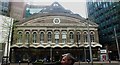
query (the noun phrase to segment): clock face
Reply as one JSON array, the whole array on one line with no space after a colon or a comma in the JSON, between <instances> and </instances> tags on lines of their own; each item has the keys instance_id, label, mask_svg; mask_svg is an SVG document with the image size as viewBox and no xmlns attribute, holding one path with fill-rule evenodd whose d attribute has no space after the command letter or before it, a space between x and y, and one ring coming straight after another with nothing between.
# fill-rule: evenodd
<instances>
[{"instance_id":1,"label":"clock face","mask_svg":"<svg viewBox=\"0 0 120 65\"><path fill-rule=\"evenodd\" d=\"M58 18L54 18L53 21L54 24L59 24L60 23L60 19Z\"/></svg>"}]
</instances>

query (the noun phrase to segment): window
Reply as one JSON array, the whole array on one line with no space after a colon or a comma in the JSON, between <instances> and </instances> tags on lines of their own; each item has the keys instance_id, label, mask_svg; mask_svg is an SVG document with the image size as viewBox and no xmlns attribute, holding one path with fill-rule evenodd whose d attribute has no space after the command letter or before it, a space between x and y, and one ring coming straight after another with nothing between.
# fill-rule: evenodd
<instances>
[{"instance_id":1,"label":"window","mask_svg":"<svg viewBox=\"0 0 120 65\"><path fill-rule=\"evenodd\" d=\"M69 32L71 33L69 35L70 43L73 43L74 41L74 36L73 32Z\"/></svg>"},{"instance_id":2,"label":"window","mask_svg":"<svg viewBox=\"0 0 120 65\"><path fill-rule=\"evenodd\" d=\"M43 43L44 39L44 33L42 31L40 34L40 42Z\"/></svg>"},{"instance_id":3,"label":"window","mask_svg":"<svg viewBox=\"0 0 120 65\"><path fill-rule=\"evenodd\" d=\"M80 33L78 31L76 36L77 40L77 43L80 43Z\"/></svg>"},{"instance_id":4,"label":"window","mask_svg":"<svg viewBox=\"0 0 120 65\"><path fill-rule=\"evenodd\" d=\"M53 4L53 6L60 6L57 4Z\"/></svg>"},{"instance_id":5,"label":"window","mask_svg":"<svg viewBox=\"0 0 120 65\"><path fill-rule=\"evenodd\" d=\"M84 39L84 42L88 42L87 39L87 32L84 32L84 37L83 35Z\"/></svg>"},{"instance_id":6,"label":"window","mask_svg":"<svg viewBox=\"0 0 120 65\"><path fill-rule=\"evenodd\" d=\"M63 31L62 34L62 43L66 43L66 36L67 32L65 31Z\"/></svg>"},{"instance_id":7,"label":"window","mask_svg":"<svg viewBox=\"0 0 120 65\"><path fill-rule=\"evenodd\" d=\"M55 33L55 43L58 44L59 42L59 32L57 30Z\"/></svg>"},{"instance_id":8,"label":"window","mask_svg":"<svg viewBox=\"0 0 120 65\"><path fill-rule=\"evenodd\" d=\"M26 32L26 36L25 34L26 39L25 42L28 43L30 42L30 36L29 32Z\"/></svg>"},{"instance_id":9,"label":"window","mask_svg":"<svg viewBox=\"0 0 120 65\"><path fill-rule=\"evenodd\" d=\"M52 40L52 36L51 32L48 32L47 37L48 35L48 42L51 42Z\"/></svg>"},{"instance_id":10,"label":"window","mask_svg":"<svg viewBox=\"0 0 120 65\"><path fill-rule=\"evenodd\" d=\"M91 42L94 42L95 40L94 36L94 32L91 32L90 35Z\"/></svg>"},{"instance_id":11,"label":"window","mask_svg":"<svg viewBox=\"0 0 120 65\"><path fill-rule=\"evenodd\" d=\"M22 32L18 32L18 43L22 43Z\"/></svg>"},{"instance_id":12,"label":"window","mask_svg":"<svg viewBox=\"0 0 120 65\"><path fill-rule=\"evenodd\" d=\"M33 43L36 43L37 41L37 33L35 31L33 34Z\"/></svg>"}]
</instances>

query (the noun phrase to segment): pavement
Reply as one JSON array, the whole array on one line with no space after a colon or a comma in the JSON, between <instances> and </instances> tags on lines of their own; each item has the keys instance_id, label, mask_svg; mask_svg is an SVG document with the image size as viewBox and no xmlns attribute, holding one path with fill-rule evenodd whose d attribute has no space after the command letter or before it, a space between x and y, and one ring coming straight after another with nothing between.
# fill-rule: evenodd
<instances>
[{"instance_id":1,"label":"pavement","mask_svg":"<svg viewBox=\"0 0 120 65\"><path fill-rule=\"evenodd\" d=\"M120 62L116 61L110 61L112 62L104 61L105 62L99 61L94 61L93 64L92 63L82 62L75 62L74 65L116 65L120 65ZM19 63L21 64L17 63L10 63L10 65L32 65L32 63L27 64L29 63ZM0 63L0 65L1 65L1 64Z\"/></svg>"},{"instance_id":2,"label":"pavement","mask_svg":"<svg viewBox=\"0 0 120 65\"><path fill-rule=\"evenodd\" d=\"M101 61L94 61L93 63L83 62L75 62L75 64L73 65L120 65L120 62L116 61L110 61L112 62L104 61L105 62Z\"/></svg>"}]
</instances>

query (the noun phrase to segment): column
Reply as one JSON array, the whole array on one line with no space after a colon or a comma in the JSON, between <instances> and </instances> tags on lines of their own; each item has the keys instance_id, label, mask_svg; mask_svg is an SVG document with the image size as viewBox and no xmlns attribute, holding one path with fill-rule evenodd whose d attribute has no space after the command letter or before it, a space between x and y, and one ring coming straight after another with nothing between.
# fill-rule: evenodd
<instances>
[{"instance_id":1,"label":"column","mask_svg":"<svg viewBox=\"0 0 120 65\"><path fill-rule=\"evenodd\" d=\"M59 38L59 43L62 43L62 31L60 29L59 33L60 31Z\"/></svg>"},{"instance_id":2,"label":"column","mask_svg":"<svg viewBox=\"0 0 120 65\"><path fill-rule=\"evenodd\" d=\"M47 43L47 38L48 40L47 35L47 30L45 30L44 37L44 43Z\"/></svg>"},{"instance_id":3,"label":"column","mask_svg":"<svg viewBox=\"0 0 120 65\"><path fill-rule=\"evenodd\" d=\"M40 43L40 34L38 29L37 32L37 43Z\"/></svg>"},{"instance_id":4,"label":"column","mask_svg":"<svg viewBox=\"0 0 120 65\"><path fill-rule=\"evenodd\" d=\"M23 44L25 44L26 36L25 38L26 34L25 36L26 33L24 29L22 34L23 36L22 35Z\"/></svg>"},{"instance_id":5,"label":"column","mask_svg":"<svg viewBox=\"0 0 120 65\"><path fill-rule=\"evenodd\" d=\"M99 42L98 33L98 31L97 30L93 31L95 32L95 37L94 35L95 42Z\"/></svg>"},{"instance_id":6,"label":"column","mask_svg":"<svg viewBox=\"0 0 120 65\"><path fill-rule=\"evenodd\" d=\"M77 38L76 37L77 32L78 31L74 30L74 44L78 43L77 42Z\"/></svg>"},{"instance_id":7,"label":"column","mask_svg":"<svg viewBox=\"0 0 120 65\"><path fill-rule=\"evenodd\" d=\"M55 39L54 30L52 30L52 43L55 43Z\"/></svg>"},{"instance_id":8,"label":"column","mask_svg":"<svg viewBox=\"0 0 120 65\"><path fill-rule=\"evenodd\" d=\"M30 44L33 44L32 37L32 30L30 30Z\"/></svg>"},{"instance_id":9,"label":"column","mask_svg":"<svg viewBox=\"0 0 120 65\"><path fill-rule=\"evenodd\" d=\"M84 41L84 32L85 31L81 30L81 34L79 35L81 35L80 37L80 41L83 45Z\"/></svg>"},{"instance_id":10,"label":"column","mask_svg":"<svg viewBox=\"0 0 120 65\"><path fill-rule=\"evenodd\" d=\"M69 37L69 30L67 30L67 43L69 43L70 42Z\"/></svg>"}]
</instances>

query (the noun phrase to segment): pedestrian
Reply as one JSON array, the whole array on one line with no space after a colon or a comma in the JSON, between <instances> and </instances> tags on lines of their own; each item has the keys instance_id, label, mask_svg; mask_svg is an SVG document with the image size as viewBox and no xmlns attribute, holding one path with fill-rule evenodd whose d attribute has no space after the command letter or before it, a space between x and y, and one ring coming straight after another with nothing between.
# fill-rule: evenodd
<instances>
[{"instance_id":1,"label":"pedestrian","mask_svg":"<svg viewBox=\"0 0 120 65\"><path fill-rule=\"evenodd\" d=\"M87 58L87 62L90 63L90 60L88 59Z\"/></svg>"},{"instance_id":2,"label":"pedestrian","mask_svg":"<svg viewBox=\"0 0 120 65\"><path fill-rule=\"evenodd\" d=\"M109 63L111 63L111 61L112 60L108 59Z\"/></svg>"},{"instance_id":3,"label":"pedestrian","mask_svg":"<svg viewBox=\"0 0 120 65\"><path fill-rule=\"evenodd\" d=\"M75 63L76 59L69 53L65 54L62 55L61 65L73 65Z\"/></svg>"}]
</instances>

